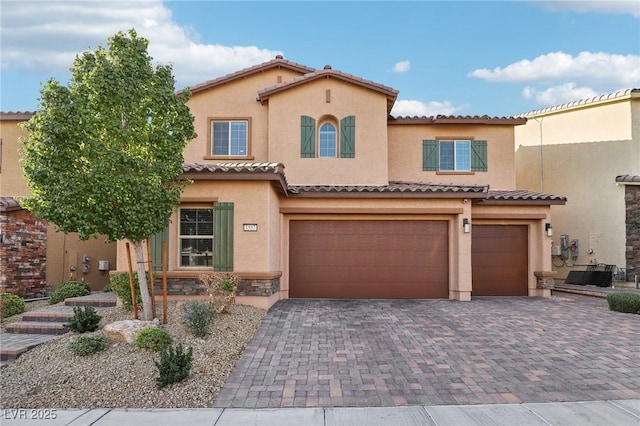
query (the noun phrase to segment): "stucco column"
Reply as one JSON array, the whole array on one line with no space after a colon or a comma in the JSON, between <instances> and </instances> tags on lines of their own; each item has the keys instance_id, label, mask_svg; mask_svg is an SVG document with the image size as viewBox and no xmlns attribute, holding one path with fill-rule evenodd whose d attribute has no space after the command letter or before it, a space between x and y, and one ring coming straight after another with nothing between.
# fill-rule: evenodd
<instances>
[{"instance_id":1,"label":"stucco column","mask_svg":"<svg viewBox=\"0 0 640 426\"><path fill-rule=\"evenodd\" d=\"M472 241L473 225L471 221L471 201L466 199L461 201L463 208L463 214L457 215L453 223L453 228L452 232L455 243L452 252L452 256L454 257L455 273L452 279L452 283L450 287L449 298L462 301L471 301L472 280L471 245ZM469 222L467 228L470 232L465 232L465 220Z\"/></svg>"}]
</instances>

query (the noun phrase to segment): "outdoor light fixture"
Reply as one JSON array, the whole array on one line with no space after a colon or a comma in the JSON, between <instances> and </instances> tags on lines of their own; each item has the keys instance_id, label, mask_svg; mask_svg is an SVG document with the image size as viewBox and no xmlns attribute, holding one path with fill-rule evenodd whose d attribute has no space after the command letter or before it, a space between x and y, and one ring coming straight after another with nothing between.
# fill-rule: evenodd
<instances>
[{"instance_id":1,"label":"outdoor light fixture","mask_svg":"<svg viewBox=\"0 0 640 426\"><path fill-rule=\"evenodd\" d=\"M464 233L470 233L471 229L471 225L470 224L469 219L465 218L463 220L463 227Z\"/></svg>"},{"instance_id":2,"label":"outdoor light fixture","mask_svg":"<svg viewBox=\"0 0 640 426\"><path fill-rule=\"evenodd\" d=\"M545 223L545 229L548 237L552 237L553 235L553 229L550 223Z\"/></svg>"}]
</instances>

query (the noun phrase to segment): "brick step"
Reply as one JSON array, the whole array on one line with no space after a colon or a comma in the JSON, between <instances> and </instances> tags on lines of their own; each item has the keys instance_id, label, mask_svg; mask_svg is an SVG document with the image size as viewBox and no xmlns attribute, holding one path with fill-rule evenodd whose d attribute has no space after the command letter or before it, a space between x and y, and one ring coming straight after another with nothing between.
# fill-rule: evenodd
<instances>
[{"instance_id":1,"label":"brick step","mask_svg":"<svg viewBox=\"0 0 640 426\"><path fill-rule=\"evenodd\" d=\"M36 346L55 338L55 335L45 334L22 334L2 333L0 336L0 359L1 367L5 366L7 362L17 359L22 354Z\"/></svg>"},{"instance_id":2,"label":"brick step","mask_svg":"<svg viewBox=\"0 0 640 426\"><path fill-rule=\"evenodd\" d=\"M113 293L96 293L86 296L77 297L65 299L64 306L81 306L104 307L104 308L111 307L115 307L117 303L117 296Z\"/></svg>"},{"instance_id":3,"label":"brick step","mask_svg":"<svg viewBox=\"0 0 640 426\"><path fill-rule=\"evenodd\" d=\"M29 321L21 321L17 322L11 323L5 325L5 333L22 334L35 334L56 335L63 334L69 331L63 327L64 323L60 322L51 322Z\"/></svg>"},{"instance_id":4,"label":"brick step","mask_svg":"<svg viewBox=\"0 0 640 426\"><path fill-rule=\"evenodd\" d=\"M73 311L71 310L69 311L33 311L24 313L22 317L22 321L27 322L45 322L64 323L69 322L74 315Z\"/></svg>"}]
</instances>

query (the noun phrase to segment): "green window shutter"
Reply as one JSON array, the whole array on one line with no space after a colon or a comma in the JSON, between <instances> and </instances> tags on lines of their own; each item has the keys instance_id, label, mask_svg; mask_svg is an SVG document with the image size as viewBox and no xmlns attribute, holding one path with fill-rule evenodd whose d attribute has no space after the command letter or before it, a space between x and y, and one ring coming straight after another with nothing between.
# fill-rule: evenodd
<instances>
[{"instance_id":1,"label":"green window shutter","mask_svg":"<svg viewBox=\"0 0 640 426\"><path fill-rule=\"evenodd\" d=\"M349 116L344 118L340 122L340 158L355 158L355 116Z\"/></svg>"},{"instance_id":2,"label":"green window shutter","mask_svg":"<svg viewBox=\"0 0 640 426\"><path fill-rule=\"evenodd\" d=\"M307 116L301 116L301 158L315 158L315 146L316 148L315 139L316 127L314 118Z\"/></svg>"},{"instance_id":3,"label":"green window shutter","mask_svg":"<svg viewBox=\"0 0 640 426\"><path fill-rule=\"evenodd\" d=\"M163 230L153 235L149 238L149 242L152 255L152 264L154 270L162 270L162 251L163 241L168 243L169 231L168 227Z\"/></svg>"},{"instance_id":4,"label":"green window shutter","mask_svg":"<svg viewBox=\"0 0 640 426\"><path fill-rule=\"evenodd\" d=\"M472 140L471 143L471 171L478 172L487 172L488 170L487 145L487 141L483 140Z\"/></svg>"},{"instance_id":5,"label":"green window shutter","mask_svg":"<svg viewBox=\"0 0 640 426\"><path fill-rule=\"evenodd\" d=\"M233 271L234 231L234 203L215 202L214 207L214 271Z\"/></svg>"},{"instance_id":6,"label":"green window shutter","mask_svg":"<svg viewBox=\"0 0 640 426\"><path fill-rule=\"evenodd\" d=\"M438 171L439 163L438 144L438 140L423 140L423 171Z\"/></svg>"}]
</instances>

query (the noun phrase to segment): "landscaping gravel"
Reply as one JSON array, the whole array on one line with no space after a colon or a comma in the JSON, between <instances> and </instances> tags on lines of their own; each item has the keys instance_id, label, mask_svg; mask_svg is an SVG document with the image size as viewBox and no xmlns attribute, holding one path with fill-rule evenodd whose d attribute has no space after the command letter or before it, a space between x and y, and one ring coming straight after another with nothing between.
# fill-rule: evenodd
<instances>
[{"instance_id":1,"label":"landscaping gravel","mask_svg":"<svg viewBox=\"0 0 640 426\"><path fill-rule=\"evenodd\" d=\"M185 348L193 347L193 362L190 376L184 381L158 390L155 385L158 372L154 362L160 358L159 353L138 348L134 345L110 342L105 350L85 357L77 356L68 347L70 342L80 335L72 333L62 335L29 351L0 370L0 408L177 408L203 408L210 407L246 346L254 335L265 314L264 310L241 305L233 305L229 313L218 315L208 337L201 339L193 337L181 322L185 302L169 302L168 324L162 327L173 337L174 344L181 342ZM133 319L133 315L119 307L98 310L102 318L100 325L101 329L107 323L127 319ZM102 331L82 334L87 336L100 335ZM158 317L162 315L162 306L157 304Z\"/></svg>"}]
</instances>

